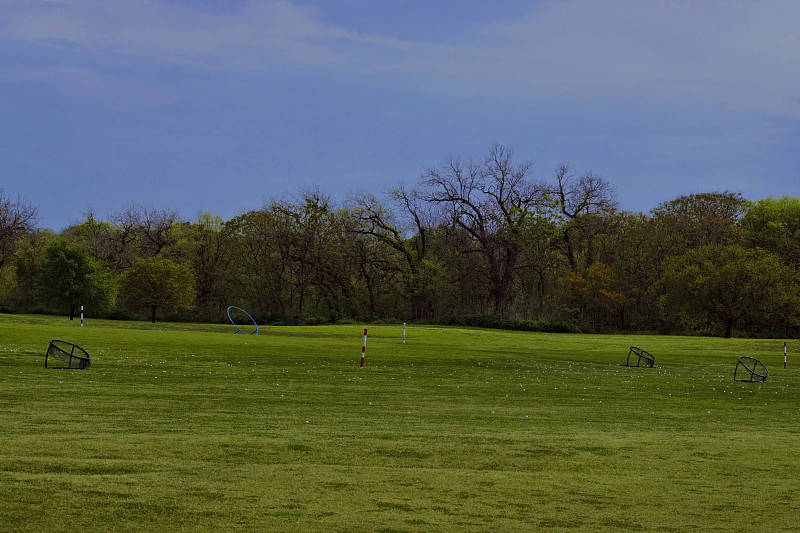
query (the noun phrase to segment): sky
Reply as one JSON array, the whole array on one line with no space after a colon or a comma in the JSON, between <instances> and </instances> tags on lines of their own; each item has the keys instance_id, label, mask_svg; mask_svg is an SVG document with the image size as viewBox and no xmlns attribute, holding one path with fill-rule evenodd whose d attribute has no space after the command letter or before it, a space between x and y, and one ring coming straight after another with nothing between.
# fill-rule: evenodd
<instances>
[{"instance_id":1,"label":"sky","mask_svg":"<svg viewBox=\"0 0 800 533\"><path fill-rule=\"evenodd\" d=\"M278 198L290 198L316 187L340 204L353 192L381 193L400 184L414 188L425 169L439 166L450 157L480 161L494 142L513 149L515 161L532 161L531 179L552 179L557 166L567 163L576 175L591 172L602 175L615 187L621 209L644 212L684 194L728 190L752 200L783 195L800 196L800 8L798 0L71 0L0 0L0 185L5 195L39 207L39 226L59 231L83 220L89 211L104 219L135 205L176 210L189 221L206 212L228 219Z\"/></svg>"}]
</instances>

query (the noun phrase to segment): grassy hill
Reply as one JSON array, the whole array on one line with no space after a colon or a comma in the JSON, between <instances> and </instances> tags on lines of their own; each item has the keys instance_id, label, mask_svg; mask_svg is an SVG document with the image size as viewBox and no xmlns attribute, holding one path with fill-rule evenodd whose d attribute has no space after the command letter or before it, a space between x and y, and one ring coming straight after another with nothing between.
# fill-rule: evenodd
<instances>
[{"instance_id":1,"label":"grassy hill","mask_svg":"<svg viewBox=\"0 0 800 533\"><path fill-rule=\"evenodd\" d=\"M792 531L800 527L800 375L790 347L788 371L783 369L783 341L649 336L606 336L532 333L438 327L410 327L405 345L400 326L370 326L364 369L359 367L364 326L262 327L258 336L233 334L233 326L89 321L85 327L58 317L0 315L0 531L232 531L528 531L537 530L632 531ZM51 338L78 343L93 356L88 371L44 369L44 354ZM771 371L764 384L733 382L733 370L740 355L759 357ZM632 344L656 356L656 369L621 367Z\"/></svg>"}]
</instances>

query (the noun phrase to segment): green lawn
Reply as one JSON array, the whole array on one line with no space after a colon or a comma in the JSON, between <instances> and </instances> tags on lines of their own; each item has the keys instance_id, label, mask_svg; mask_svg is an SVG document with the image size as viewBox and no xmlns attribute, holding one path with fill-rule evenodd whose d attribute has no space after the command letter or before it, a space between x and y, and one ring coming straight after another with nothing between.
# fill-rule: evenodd
<instances>
[{"instance_id":1,"label":"green lawn","mask_svg":"<svg viewBox=\"0 0 800 533\"><path fill-rule=\"evenodd\" d=\"M233 334L234 327L90 321L82 328L64 318L0 315L0 531L686 531L797 531L800 526L800 359L789 345L789 370L783 370L783 341L647 336L568 335L409 326L407 342L402 343L402 326L370 326L364 369L359 368L363 326L261 327L259 336ZM44 369L44 354L51 338L77 343L93 356L87 371ZM733 382L733 370L739 355L756 356L766 364L771 374L764 385ZM622 367L631 344L646 349L656 357L656 369Z\"/></svg>"}]
</instances>

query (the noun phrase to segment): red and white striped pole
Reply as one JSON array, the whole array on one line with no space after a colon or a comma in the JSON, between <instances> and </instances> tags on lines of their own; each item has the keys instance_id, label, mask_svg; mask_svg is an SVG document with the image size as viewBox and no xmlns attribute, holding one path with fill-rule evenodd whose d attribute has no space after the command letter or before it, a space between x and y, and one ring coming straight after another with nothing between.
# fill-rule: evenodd
<instances>
[{"instance_id":1,"label":"red and white striped pole","mask_svg":"<svg viewBox=\"0 0 800 533\"><path fill-rule=\"evenodd\" d=\"M786 341L784 341L784 369L788 368L787 367L787 354Z\"/></svg>"},{"instance_id":2,"label":"red and white striped pole","mask_svg":"<svg viewBox=\"0 0 800 533\"><path fill-rule=\"evenodd\" d=\"M365 328L364 331L364 336L363 341L361 358L360 365L363 369L364 364L365 352L367 337L367 328Z\"/></svg>"}]
</instances>

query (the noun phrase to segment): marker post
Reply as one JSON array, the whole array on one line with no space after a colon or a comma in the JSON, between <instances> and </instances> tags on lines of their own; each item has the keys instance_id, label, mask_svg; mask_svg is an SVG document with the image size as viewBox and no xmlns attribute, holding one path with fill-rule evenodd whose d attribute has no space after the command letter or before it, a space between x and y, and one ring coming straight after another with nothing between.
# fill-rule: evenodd
<instances>
[{"instance_id":1,"label":"marker post","mask_svg":"<svg viewBox=\"0 0 800 533\"><path fill-rule=\"evenodd\" d=\"M784 369L788 368L787 367L787 352L786 341L784 341Z\"/></svg>"},{"instance_id":2,"label":"marker post","mask_svg":"<svg viewBox=\"0 0 800 533\"><path fill-rule=\"evenodd\" d=\"M82 305L81 304L80 326L83 327L84 310L84 306Z\"/></svg>"},{"instance_id":3,"label":"marker post","mask_svg":"<svg viewBox=\"0 0 800 533\"><path fill-rule=\"evenodd\" d=\"M361 356L360 367L363 368L364 364L365 352L367 337L367 328L365 328L364 331L363 343L362 348L362 352Z\"/></svg>"}]
</instances>

